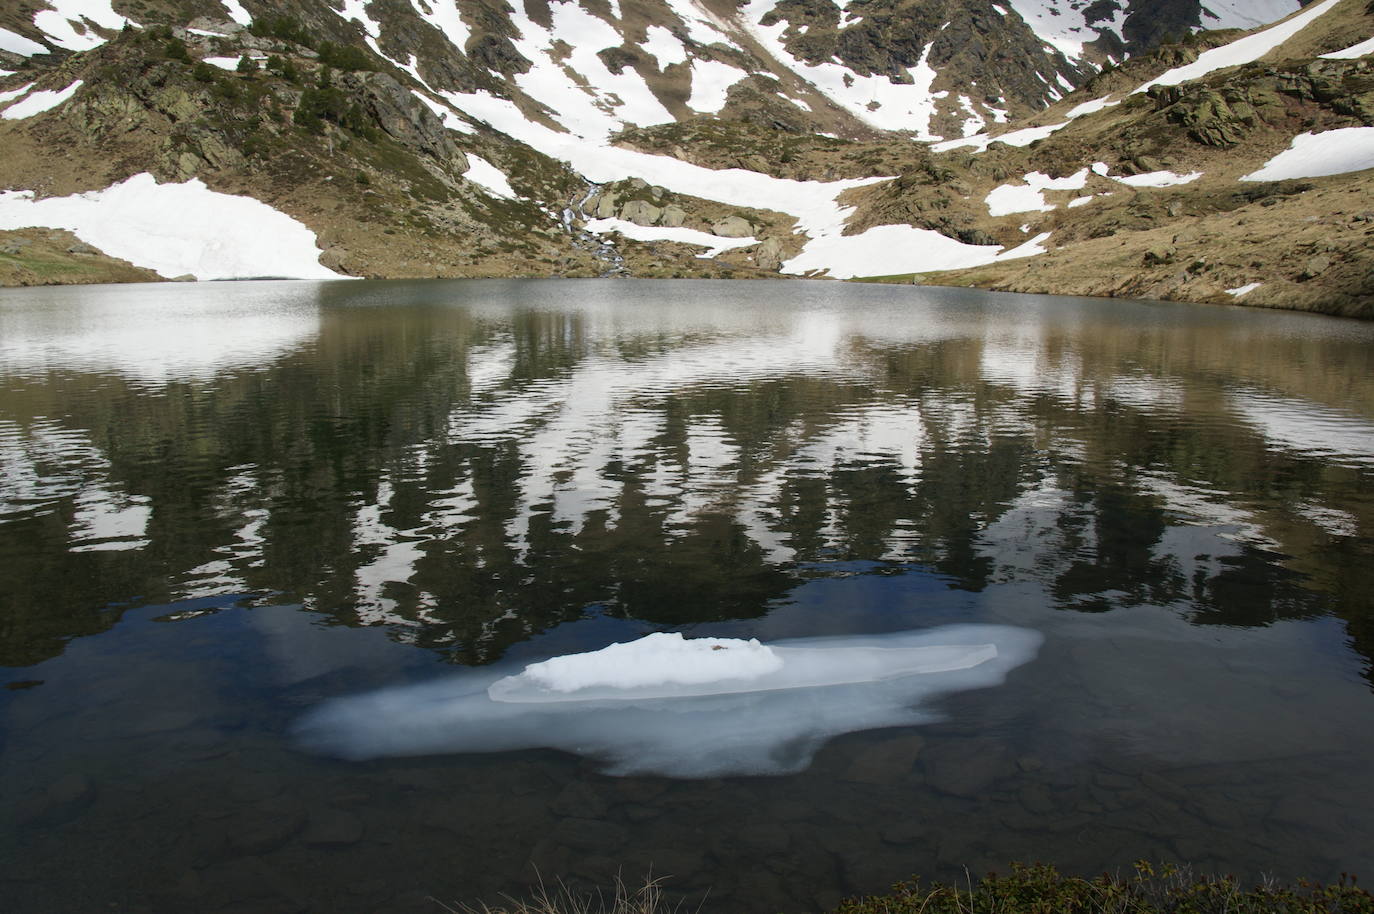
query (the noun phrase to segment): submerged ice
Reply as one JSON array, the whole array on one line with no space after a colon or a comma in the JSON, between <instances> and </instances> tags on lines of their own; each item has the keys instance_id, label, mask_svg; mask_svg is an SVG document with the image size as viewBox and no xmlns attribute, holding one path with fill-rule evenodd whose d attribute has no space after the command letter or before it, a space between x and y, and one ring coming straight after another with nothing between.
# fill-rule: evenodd
<instances>
[{"instance_id":1,"label":"submerged ice","mask_svg":"<svg viewBox=\"0 0 1374 914\"><path fill-rule=\"evenodd\" d=\"M925 723L938 718L929 702L943 694L1000 685L1009 671L1033 658L1042 639L1033 631L1008 626L962 625L913 632L780 641L769 644L733 639L684 639L681 635L661 633L594 652L551 658L518 671L473 670L435 682L388 689L329 701L302 720L296 734L306 748L354 759L446 753L477 753L550 747L598 759L609 773L702 777L750 774L781 774L803 770L826 740L848 732Z\"/></svg>"}]
</instances>

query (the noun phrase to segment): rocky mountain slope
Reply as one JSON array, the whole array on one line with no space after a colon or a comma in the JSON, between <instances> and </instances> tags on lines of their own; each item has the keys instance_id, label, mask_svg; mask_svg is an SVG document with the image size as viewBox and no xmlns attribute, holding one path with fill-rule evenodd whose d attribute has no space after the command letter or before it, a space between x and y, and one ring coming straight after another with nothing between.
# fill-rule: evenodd
<instances>
[{"instance_id":1,"label":"rocky mountain slope","mask_svg":"<svg viewBox=\"0 0 1374 914\"><path fill-rule=\"evenodd\" d=\"M24 0L0 13L0 149L0 283L130 279L149 269L164 277L552 275L729 276L916 274L1015 289L1219 300L1370 314L1368 193L1361 178L1374 127L1367 39L1374 31L1368 0L1165 0L746 0L332 0ZM1307 133L1339 138L1338 175L1315 139L1270 176L1264 167ZM32 248L34 230L72 232L72 242Z\"/></svg>"}]
</instances>

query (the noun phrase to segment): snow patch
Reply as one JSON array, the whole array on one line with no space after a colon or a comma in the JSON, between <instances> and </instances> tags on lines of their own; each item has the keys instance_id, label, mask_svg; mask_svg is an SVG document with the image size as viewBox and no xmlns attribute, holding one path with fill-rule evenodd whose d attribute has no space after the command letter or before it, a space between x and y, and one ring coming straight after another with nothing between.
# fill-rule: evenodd
<instances>
[{"instance_id":1,"label":"snow patch","mask_svg":"<svg viewBox=\"0 0 1374 914\"><path fill-rule=\"evenodd\" d=\"M984 134L934 143L930 146L932 151L943 152L963 147L969 147L980 153L986 151L992 143L1004 143L1010 146L1019 147L1027 146L1038 140L1044 139L1067 126L1069 122L1064 123L1024 128L994 136Z\"/></svg>"},{"instance_id":2,"label":"snow patch","mask_svg":"<svg viewBox=\"0 0 1374 914\"><path fill-rule=\"evenodd\" d=\"M1374 37L1342 50L1320 55L1323 59L1356 59L1374 53Z\"/></svg>"},{"instance_id":3,"label":"snow patch","mask_svg":"<svg viewBox=\"0 0 1374 914\"><path fill-rule=\"evenodd\" d=\"M691 66L692 75L691 84L691 95L686 103L688 107L700 113L714 114L720 111L725 105L729 88L749 75L746 71L717 61L693 60Z\"/></svg>"},{"instance_id":4,"label":"snow patch","mask_svg":"<svg viewBox=\"0 0 1374 914\"><path fill-rule=\"evenodd\" d=\"M41 90L32 92L20 101L13 104L0 113L0 118L8 120L16 120L29 118L56 108L71 98L83 84L83 80L77 80L64 89L58 90Z\"/></svg>"},{"instance_id":5,"label":"snow patch","mask_svg":"<svg viewBox=\"0 0 1374 914\"><path fill-rule=\"evenodd\" d=\"M1246 182L1277 181L1295 178L1328 176L1374 168L1374 127L1350 127L1315 133L1304 133L1294 138L1289 148L1268 161L1262 168L1239 179Z\"/></svg>"},{"instance_id":6,"label":"snow patch","mask_svg":"<svg viewBox=\"0 0 1374 914\"><path fill-rule=\"evenodd\" d=\"M1260 287L1263 283L1259 282L1253 282L1235 288L1225 289L1226 293L1234 297L1238 298L1246 295Z\"/></svg>"},{"instance_id":7,"label":"snow patch","mask_svg":"<svg viewBox=\"0 0 1374 914\"><path fill-rule=\"evenodd\" d=\"M202 280L272 276L295 278L335 278L339 275L319 265L314 233L299 222L255 199L212 192L197 178L181 184L160 184L145 172L100 191L36 200L31 191L0 192L0 229L43 227L68 230L108 254L172 278L188 274Z\"/></svg>"},{"instance_id":8,"label":"snow patch","mask_svg":"<svg viewBox=\"0 0 1374 914\"><path fill-rule=\"evenodd\" d=\"M223 6L233 21L242 26L248 26L252 24L252 17L242 5L240 0L220 0Z\"/></svg>"},{"instance_id":9,"label":"snow patch","mask_svg":"<svg viewBox=\"0 0 1374 914\"><path fill-rule=\"evenodd\" d=\"M0 28L0 49L12 53L25 57L49 53L50 49L43 45L7 29Z\"/></svg>"},{"instance_id":10,"label":"snow patch","mask_svg":"<svg viewBox=\"0 0 1374 914\"><path fill-rule=\"evenodd\" d=\"M1171 70L1135 89L1133 94L1143 92L1156 85L1175 85L1204 76L1216 70L1237 66L1257 60L1288 40L1338 4L1342 0L1323 0L1287 20L1262 31L1245 36L1229 44L1202 52L1194 62Z\"/></svg>"},{"instance_id":11,"label":"snow patch","mask_svg":"<svg viewBox=\"0 0 1374 914\"><path fill-rule=\"evenodd\" d=\"M786 49L781 38L787 27L786 21L780 21L771 26L762 26L762 19L776 7L776 0L753 0L740 11L746 28L775 59L814 86L829 99L869 125L882 129L912 131L922 140L941 140L930 132L930 122L936 111L936 101L945 94L932 92L932 87L937 74L928 62L932 45L926 46L917 65L908 69L911 84L897 84L885 75L860 75L838 62L811 64L793 57Z\"/></svg>"},{"instance_id":12,"label":"snow patch","mask_svg":"<svg viewBox=\"0 0 1374 914\"><path fill-rule=\"evenodd\" d=\"M688 58L685 46L666 27L651 24L646 31L646 38L641 46L657 60L660 72L669 66L686 62Z\"/></svg>"},{"instance_id":13,"label":"snow patch","mask_svg":"<svg viewBox=\"0 0 1374 914\"><path fill-rule=\"evenodd\" d=\"M110 0L46 0L51 9L35 12L33 19L35 26L45 33L53 44L70 51L87 51L104 44L106 40L98 35L90 26L94 25L110 31L118 31L131 21L113 10Z\"/></svg>"},{"instance_id":14,"label":"snow patch","mask_svg":"<svg viewBox=\"0 0 1374 914\"><path fill-rule=\"evenodd\" d=\"M3 105L27 93L36 83L31 82L16 89L0 91L0 105Z\"/></svg>"},{"instance_id":15,"label":"snow patch","mask_svg":"<svg viewBox=\"0 0 1374 914\"><path fill-rule=\"evenodd\" d=\"M1080 190L1085 187L1089 170L1085 168L1071 176L1057 179L1041 172L1032 172L1023 177L1024 185L1003 184L992 191L984 198L991 216L1000 216L1026 212L1047 212L1056 209L1055 205L1049 204L1044 200L1043 193L1048 190Z\"/></svg>"},{"instance_id":16,"label":"snow patch","mask_svg":"<svg viewBox=\"0 0 1374 914\"><path fill-rule=\"evenodd\" d=\"M1082 103L1069 111L1064 117L1070 120L1090 114L1095 113L1120 104L1120 101L1112 101L1108 95L1098 99Z\"/></svg>"},{"instance_id":17,"label":"snow patch","mask_svg":"<svg viewBox=\"0 0 1374 914\"><path fill-rule=\"evenodd\" d=\"M1194 172L1186 174L1179 174L1165 170L1128 176L1112 177L1111 179L1123 184L1135 187L1145 187L1158 188L1183 185L1191 183L1203 177L1203 172Z\"/></svg>"},{"instance_id":18,"label":"snow patch","mask_svg":"<svg viewBox=\"0 0 1374 914\"><path fill-rule=\"evenodd\" d=\"M470 35L470 29L463 21L456 0L411 0L411 5L419 16L440 31L455 49L464 54L466 45Z\"/></svg>"},{"instance_id":19,"label":"snow patch","mask_svg":"<svg viewBox=\"0 0 1374 914\"><path fill-rule=\"evenodd\" d=\"M722 29L720 21L711 13L694 0L666 0L667 5L682 22L687 32L687 38L702 45L721 44L738 49L738 45L730 39Z\"/></svg>"},{"instance_id":20,"label":"snow patch","mask_svg":"<svg viewBox=\"0 0 1374 914\"><path fill-rule=\"evenodd\" d=\"M434 114L440 118L446 128L465 134L474 134L474 128L469 123L459 116L449 107L434 100L418 90L412 90L412 94L430 109Z\"/></svg>"},{"instance_id":21,"label":"snow patch","mask_svg":"<svg viewBox=\"0 0 1374 914\"><path fill-rule=\"evenodd\" d=\"M1281 19L1300 9L1299 0L1205 0L1202 11L1208 29L1253 29Z\"/></svg>"},{"instance_id":22,"label":"snow patch","mask_svg":"<svg viewBox=\"0 0 1374 914\"><path fill-rule=\"evenodd\" d=\"M464 179L477 185L491 196L507 199L518 199L519 195L513 189L509 183L506 175L486 160L472 152L466 152L466 157L469 163L469 168L463 175Z\"/></svg>"},{"instance_id":23,"label":"snow patch","mask_svg":"<svg viewBox=\"0 0 1374 914\"><path fill-rule=\"evenodd\" d=\"M644 226L616 218L591 219L585 226L586 230L598 234L617 232L627 238L639 241L669 241L705 247L709 250L697 256L701 258L713 258L725 251L755 245L759 241L754 237L736 238L725 238L701 231L684 227L656 226Z\"/></svg>"},{"instance_id":24,"label":"snow patch","mask_svg":"<svg viewBox=\"0 0 1374 914\"><path fill-rule=\"evenodd\" d=\"M240 58L236 57L207 57L202 59L206 63L226 71L236 71Z\"/></svg>"}]
</instances>

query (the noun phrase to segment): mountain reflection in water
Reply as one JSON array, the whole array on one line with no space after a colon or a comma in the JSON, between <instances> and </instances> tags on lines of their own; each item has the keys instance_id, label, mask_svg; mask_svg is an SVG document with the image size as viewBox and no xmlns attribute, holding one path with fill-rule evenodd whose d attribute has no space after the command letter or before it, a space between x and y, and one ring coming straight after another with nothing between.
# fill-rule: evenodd
<instances>
[{"instance_id":1,"label":"mountain reflection in water","mask_svg":"<svg viewBox=\"0 0 1374 914\"><path fill-rule=\"evenodd\" d=\"M638 847L728 908L803 907L905 875L1028 856L1092 869L1154 853L1254 873L1279 860L1312 877L1359 866L1373 846L1374 796L1362 780L1374 738L1348 724L1370 714L1374 425L1374 328L1353 322L1247 310L822 283L486 282L212 284L0 291L0 655L0 679L38 686L0 693L0 811L21 822L12 859L30 909L82 906L52 873L78 870L108 898L122 877L77 864L131 807L164 809L137 829L164 857L120 850L129 881L175 884L190 870L199 892L150 905L213 910L241 900L230 889L316 858L309 823L342 805L373 834L401 830L409 847L431 847L406 824L438 807L459 790L476 825L510 822L509 834L446 834L473 862L404 861L369 837L345 842L339 873L370 873L364 904L387 910L398 873L462 899L518 887L535 862L548 874L631 858L582 846ZM602 783L571 758L544 753L371 763L364 769L293 753L285 733L310 706L361 690L433 680L435 659L464 666L527 662L664 629L763 639L874 634L980 622L1035 629L1046 646L1002 686L946 697L923 729L838 736L806 771L736 796L735 781ZM257 824L205 800L217 780L251 809L287 794L305 807L279 840L243 843ZM702 814L729 818L728 799L792 838L701 839ZM892 810L909 803L968 824L953 835L894 823ZM204 840L158 843L186 829Z\"/></svg>"}]
</instances>

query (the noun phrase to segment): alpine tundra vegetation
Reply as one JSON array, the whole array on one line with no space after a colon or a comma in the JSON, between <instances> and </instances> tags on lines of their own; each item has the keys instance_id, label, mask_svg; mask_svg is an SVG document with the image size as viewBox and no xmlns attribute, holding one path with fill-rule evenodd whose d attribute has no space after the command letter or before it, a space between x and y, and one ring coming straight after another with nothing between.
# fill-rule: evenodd
<instances>
[{"instance_id":1,"label":"alpine tundra vegetation","mask_svg":"<svg viewBox=\"0 0 1374 914\"><path fill-rule=\"evenodd\" d=\"M285 0L29 0L0 12L0 282L12 284L269 277L877 277L1008 290L1211 301L1374 316L1374 208L1367 171L1374 163L1374 7L1365 0L1098 0L747 0Z\"/></svg>"}]
</instances>

